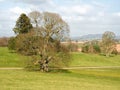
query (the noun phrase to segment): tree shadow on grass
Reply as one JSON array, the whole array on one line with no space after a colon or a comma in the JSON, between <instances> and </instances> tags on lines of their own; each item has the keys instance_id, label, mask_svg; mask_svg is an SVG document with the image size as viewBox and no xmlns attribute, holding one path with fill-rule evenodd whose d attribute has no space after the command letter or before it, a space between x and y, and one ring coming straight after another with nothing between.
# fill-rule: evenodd
<instances>
[{"instance_id":1,"label":"tree shadow on grass","mask_svg":"<svg viewBox=\"0 0 120 90\"><path fill-rule=\"evenodd\" d=\"M52 68L53 69L50 68L48 72L40 71L40 69L38 68L32 68L34 67L30 68L27 67L23 68L27 71L33 72L37 72L50 73L73 73L71 71L63 69L57 68L58 69L54 68L56 69Z\"/></svg>"},{"instance_id":2,"label":"tree shadow on grass","mask_svg":"<svg viewBox=\"0 0 120 90\"><path fill-rule=\"evenodd\" d=\"M51 69L47 72L52 73L71 73L71 71L63 69Z\"/></svg>"}]
</instances>

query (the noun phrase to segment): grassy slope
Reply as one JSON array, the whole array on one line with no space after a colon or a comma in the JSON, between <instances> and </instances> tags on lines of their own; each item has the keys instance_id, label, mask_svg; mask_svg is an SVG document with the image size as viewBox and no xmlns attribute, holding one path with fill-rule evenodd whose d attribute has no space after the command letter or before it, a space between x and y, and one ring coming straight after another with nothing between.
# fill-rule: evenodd
<instances>
[{"instance_id":1,"label":"grassy slope","mask_svg":"<svg viewBox=\"0 0 120 90\"><path fill-rule=\"evenodd\" d=\"M73 59L70 65L71 66L120 66L120 55L119 55L112 57L107 57L95 54L91 54L79 53L72 53L72 57Z\"/></svg>"},{"instance_id":2,"label":"grassy slope","mask_svg":"<svg viewBox=\"0 0 120 90\"><path fill-rule=\"evenodd\" d=\"M102 56L95 54L91 54L77 53L73 53L71 54L72 56L72 60L70 64L70 66L120 66L120 55L119 55L112 57L108 57ZM0 47L0 67L21 67L25 66L25 61L31 58L27 57L14 53L9 53L11 52L7 49L9 48L6 48Z\"/></svg>"},{"instance_id":3,"label":"grassy slope","mask_svg":"<svg viewBox=\"0 0 120 90\"><path fill-rule=\"evenodd\" d=\"M14 53L12 53L7 49L9 48L3 47L5 48L1 47L0 48L0 67L23 67L25 65L25 61L29 58L24 56Z\"/></svg>"},{"instance_id":4,"label":"grassy slope","mask_svg":"<svg viewBox=\"0 0 120 90\"><path fill-rule=\"evenodd\" d=\"M51 72L47 73L34 72L30 72L19 70L21 71L4 70L0 70L0 81L1 79L0 85L0 89L3 90L120 90L120 85L119 87L120 81L120 70L114 69L116 70L103 69L98 70L98 69L91 70L87 69L89 70L76 70L68 72L54 73Z\"/></svg>"},{"instance_id":5,"label":"grassy slope","mask_svg":"<svg viewBox=\"0 0 120 90\"><path fill-rule=\"evenodd\" d=\"M79 70L73 70L61 72L51 73L53 72L46 73L34 72L30 72L22 70L0 70L0 89L3 90L120 90L120 85L119 87L120 81L120 69L81 69ZM120 65L120 56L117 56L108 58L103 56L97 55L92 55L80 53L74 53L72 54L73 60L71 63L71 66L106 66L104 65L111 66L116 66ZM24 61L28 59L28 57L22 56L18 54L14 53L10 53L7 48L0 48L0 67L20 67L24 66Z\"/></svg>"}]
</instances>

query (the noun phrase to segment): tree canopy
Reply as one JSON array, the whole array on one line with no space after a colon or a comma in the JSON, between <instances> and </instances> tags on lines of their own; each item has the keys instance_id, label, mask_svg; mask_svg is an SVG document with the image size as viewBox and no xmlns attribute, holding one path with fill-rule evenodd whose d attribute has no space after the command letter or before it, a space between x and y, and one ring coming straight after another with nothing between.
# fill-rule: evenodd
<instances>
[{"instance_id":1,"label":"tree canopy","mask_svg":"<svg viewBox=\"0 0 120 90\"><path fill-rule=\"evenodd\" d=\"M52 65L56 67L61 67L59 66L66 65L69 61L67 60L71 60L69 58L69 52L65 46L60 43L63 40L65 40L69 38L69 27L67 23L56 13L46 12L40 13L36 11L34 11L29 14L29 15L31 23L34 24L31 32L26 32L25 34L19 33L16 38L16 50L20 53L27 55L34 55L39 58L33 61L32 64L39 65L40 69L40 70L44 71L48 71L48 67L51 65ZM25 23L25 28L28 25L29 27L28 23L27 25ZM18 25L17 22L16 25ZM20 20L21 22L21 19Z\"/></svg>"},{"instance_id":2,"label":"tree canopy","mask_svg":"<svg viewBox=\"0 0 120 90\"><path fill-rule=\"evenodd\" d=\"M102 51L106 56L109 56L115 49L116 45L115 38L115 34L113 32L107 31L103 34L102 39L101 45Z\"/></svg>"},{"instance_id":3,"label":"tree canopy","mask_svg":"<svg viewBox=\"0 0 120 90\"><path fill-rule=\"evenodd\" d=\"M26 14L22 13L16 22L16 24L13 30L15 33L16 34L20 34L27 33L32 29L32 25L30 21L30 20Z\"/></svg>"}]
</instances>

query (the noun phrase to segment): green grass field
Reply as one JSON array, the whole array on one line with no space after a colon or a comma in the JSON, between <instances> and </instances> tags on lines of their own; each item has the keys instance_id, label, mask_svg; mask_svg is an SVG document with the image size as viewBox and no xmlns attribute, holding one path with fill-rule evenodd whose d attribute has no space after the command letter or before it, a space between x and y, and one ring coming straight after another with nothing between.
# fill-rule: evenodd
<instances>
[{"instance_id":1,"label":"green grass field","mask_svg":"<svg viewBox=\"0 0 120 90\"><path fill-rule=\"evenodd\" d=\"M95 54L91 54L77 53L73 53L71 54L72 58L72 59L70 63L70 66L120 66L120 55L119 55L112 57L107 57ZM0 67L24 67L26 63L26 61L30 59L30 57L19 55L21 54L12 53L7 49L9 48L6 48L0 47Z\"/></svg>"},{"instance_id":2,"label":"green grass field","mask_svg":"<svg viewBox=\"0 0 120 90\"><path fill-rule=\"evenodd\" d=\"M10 52L7 47L0 47L0 67L24 67L25 65L26 60L30 58L29 57L23 56L19 54Z\"/></svg>"},{"instance_id":3,"label":"green grass field","mask_svg":"<svg viewBox=\"0 0 120 90\"><path fill-rule=\"evenodd\" d=\"M31 72L20 70L19 71L13 70L0 70L0 89L3 90L120 90L120 70L118 69L95 69L89 70L91 69L87 69L85 70L75 70L60 72L53 72L45 73L35 72Z\"/></svg>"},{"instance_id":4,"label":"green grass field","mask_svg":"<svg viewBox=\"0 0 120 90\"><path fill-rule=\"evenodd\" d=\"M0 90L120 90L120 68L112 68L114 69L102 68L97 69L88 69L70 70L63 70L53 71L46 73L42 73L38 71L34 71L18 70L0 70ZM108 57L92 54L76 53L72 53L72 60L70 64L70 66L120 66L120 55L119 55L112 57ZM27 60L31 58L24 56L15 53L11 53L7 48L0 48L0 67L24 67Z\"/></svg>"},{"instance_id":5,"label":"green grass field","mask_svg":"<svg viewBox=\"0 0 120 90\"><path fill-rule=\"evenodd\" d=\"M74 52L76 53L72 53L72 59L73 59L70 64L70 66L120 66L120 55L117 55L112 57L108 57L96 54L92 54L78 53Z\"/></svg>"}]
</instances>

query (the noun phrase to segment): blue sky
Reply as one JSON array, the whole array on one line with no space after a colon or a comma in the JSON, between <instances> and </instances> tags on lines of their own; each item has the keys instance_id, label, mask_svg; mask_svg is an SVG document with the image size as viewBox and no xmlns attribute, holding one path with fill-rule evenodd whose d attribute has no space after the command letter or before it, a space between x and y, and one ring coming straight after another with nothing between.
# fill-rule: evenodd
<instances>
[{"instance_id":1,"label":"blue sky","mask_svg":"<svg viewBox=\"0 0 120 90\"><path fill-rule=\"evenodd\" d=\"M69 24L70 28L70 36L74 37L76 36L80 36L90 34L101 34L105 32L106 31L111 31L115 33L116 35L120 35L120 0L0 0L0 37L7 36L13 36L14 34L14 32L12 30L14 27L17 19L21 13L25 13L27 14L34 10L38 10L38 11L42 12L46 11L53 12L60 14L63 19Z\"/></svg>"}]
</instances>

